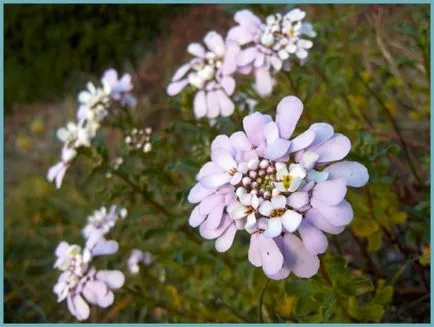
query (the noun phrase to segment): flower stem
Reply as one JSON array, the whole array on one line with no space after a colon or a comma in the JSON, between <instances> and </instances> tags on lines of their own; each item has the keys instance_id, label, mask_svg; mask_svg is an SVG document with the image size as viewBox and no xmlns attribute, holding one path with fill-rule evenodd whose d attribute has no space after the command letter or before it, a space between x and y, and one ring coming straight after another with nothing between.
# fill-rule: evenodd
<instances>
[{"instance_id":1,"label":"flower stem","mask_svg":"<svg viewBox=\"0 0 434 327\"><path fill-rule=\"evenodd\" d=\"M262 312L263 300L266 290L269 284L270 280L269 278L266 278L266 281L264 286L261 291L258 303L257 311L258 317L258 322L263 323L263 316Z\"/></svg>"}]
</instances>

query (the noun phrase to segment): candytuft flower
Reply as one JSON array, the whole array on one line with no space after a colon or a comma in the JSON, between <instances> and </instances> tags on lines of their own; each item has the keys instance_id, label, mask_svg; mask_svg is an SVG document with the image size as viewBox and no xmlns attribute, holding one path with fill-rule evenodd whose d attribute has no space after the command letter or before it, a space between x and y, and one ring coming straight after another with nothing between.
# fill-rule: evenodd
<instances>
[{"instance_id":1,"label":"candytuft flower","mask_svg":"<svg viewBox=\"0 0 434 327\"><path fill-rule=\"evenodd\" d=\"M59 244L56 249L55 254L57 258L53 266L63 272L52 290L57 296L57 301L60 302L66 299L68 308L72 315L79 320L84 320L89 317L90 311L88 303L96 305L103 308L110 306L114 300L114 295L112 290L120 288L124 284L125 278L122 272L115 270L112 271L104 270L97 271L94 267L89 268L90 263L95 256L106 255L116 253L118 249L118 242L110 240L108 241L103 238L101 234L94 233L87 241L83 249L77 245L71 245L64 241Z\"/></svg>"},{"instance_id":2,"label":"candytuft flower","mask_svg":"<svg viewBox=\"0 0 434 327\"><path fill-rule=\"evenodd\" d=\"M139 263L142 263L145 267L150 266L153 260L152 255L150 252L143 252L142 250L138 249L133 249L127 262L128 268L131 274L136 274L140 271Z\"/></svg>"},{"instance_id":3,"label":"candytuft flower","mask_svg":"<svg viewBox=\"0 0 434 327\"><path fill-rule=\"evenodd\" d=\"M90 238L93 234L97 233L101 235L107 234L115 225L118 219L124 219L127 215L127 209L119 207L115 205L112 205L109 210L104 206L93 212L93 214L88 217L88 221L87 225L83 228L82 233L86 239Z\"/></svg>"},{"instance_id":4,"label":"candytuft flower","mask_svg":"<svg viewBox=\"0 0 434 327\"><path fill-rule=\"evenodd\" d=\"M64 127L60 128L57 132L57 137L63 144L61 156L61 161L50 168L47 174L47 180L51 182L55 182L57 188L60 188L66 171L78 153L77 150L82 147L91 147L91 144L101 126L102 121L109 113L109 109L115 104L122 106L128 105L135 106L136 99L129 93L132 89L131 78L130 74L124 74L120 80L117 79L117 72L113 69L109 69L104 74L101 80L102 87L98 87L91 82L87 83L87 89L82 91L78 95L79 106L77 112L77 123L70 122Z\"/></svg>"},{"instance_id":5,"label":"candytuft flower","mask_svg":"<svg viewBox=\"0 0 434 327\"><path fill-rule=\"evenodd\" d=\"M232 41L225 41L221 35L214 31L210 31L203 39L206 49L201 43L191 43L186 50L195 57L177 70L172 78L170 83L167 88L167 93L171 96L178 95L186 86L190 85L197 91L194 97L193 104L194 113L197 118L207 117L213 119L219 116L231 116L235 107L233 102L230 97L234 92L236 83L232 75L237 70L236 57L239 51L239 47L237 43Z\"/></svg>"},{"instance_id":6,"label":"candytuft flower","mask_svg":"<svg viewBox=\"0 0 434 327\"><path fill-rule=\"evenodd\" d=\"M251 235L248 257L253 266L262 267L266 275L273 279L286 278L291 272L299 277L308 278L317 273L319 266L318 255L326 251L328 243L324 233L339 234L352 221L353 213L350 203L345 200L347 187L361 187L368 182L369 176L366 168L358 162L341 161L351 150L351 142L347 137L334 131L333 127L326 123L315 123L297 137L291 137L304 108L299 98L288 96L281 100L277 107L275 120L258 112L246 116L243 121L244 131L236 132L230 136L218 135L211 145L211 161L206 163L196 176L197 183L191 190L188 197L189 202L196 204L188 221L192 227L198 227L202 238L216 240L215 248L222 253L230 248L238 230L244 230Z\"/></svg>"},{"instance_id":7,"label":"candytuft flower","mask_svg":"<svg viewBox=\"0 0 434 327\"><path fill-rule=\"evenodd\" d=\"M311 24L302 21L307 14L303 11L297 8L291 10L283 16L280 13L268 16L264 22L258 17L248 10L242 10L235 13L234 17L235 21L239 24L228 31L228 40L233 40L238 42L242 46L246 47L239 52L237 56L238 71L247 74L253 71L256 79L255 87L259 94L263 96L267 96L271 94L274 84L274 80L271 72L275 73L279 71L283 68L289 71L291 59L295 56L302 63L308 58L308 50L313 46L313 42L305 37L312 38L316 36Z\"/></svg>"}]
</instances>

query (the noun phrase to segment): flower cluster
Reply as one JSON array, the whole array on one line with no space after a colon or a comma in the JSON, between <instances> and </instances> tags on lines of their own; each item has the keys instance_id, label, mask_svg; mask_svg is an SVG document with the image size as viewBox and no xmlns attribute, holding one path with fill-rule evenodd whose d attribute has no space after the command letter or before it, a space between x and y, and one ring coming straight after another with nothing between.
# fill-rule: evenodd
<instances>
[{"instance_id":1,"label":"flower cluster","mask_svg":"<svg viewBox=\"0 0 434 327\"><path fill-rule=\"evenodd\" d=\"M145 153L149 153L152 149L151 138L152 133L152 129L151 127L147 127L144 129L140 129L134 128L125 138L125 143L131 148L137 150L141 150Z\"/></svg>"},{"instance_id":2,"label":"flower cluster","mask_svg":"<svg viewBox=\"0 0 434 327\"><path fill-rule=\"evenodd\" d=\"M47 179L51 182L55 182L57 188L60 188L65 174L72 161L76 158L78 149L82 147L90 147L91 143L100 127L103 120L109 113L110 108L115 104L122 106L134 106L136 102L135 98L129 93L132 89L131 78L130 74L124 74L119 80L117 73L114 69L108 69L103 75L101 79L102 87L97 87L91 81L87 85L87 89L79 93L78 97L79 105L77 112L77 122L68 122L66 126L61 128L57 132L57 137L63 144L61 152L61 160L49 169L47 175Z\"/></svg>"},{"instance_id":3,"label":"flower cluster","mask_svg":"<svg viewBox=\"0 0 434 327\"><path fill-rule=\"evenodd\" d=\"M190 191L188 199L191 203L197 203L191 214L189 222L192 227L199 227L200 235L206 239L216 239L215 248L222 253L231 247L237 230L246 230L251 236L248 257L253 266L262 267L266 275L274 279L286 278L292 271L297 277L312 277L319 269L319 260L317 255L325 252L328 245L325 233L340 234L353 218L352 206L345 200L347 187L361 187L367 183L369 176L366 168L358 162L341 161L351 150L351 142L347 137L334 131L333 127L326 123L315 123L297 137L291 138L303 110L303 105L297 97L287 96L277 105L276 118L256 112L245 117L243 121L244 131L236 132L229 137L224 135L217 136L211 145L211 160L202 167L197 176L197 183Z\"/></svg>"},{"instance_id":4,"label":"flower cluster","mask_svg":"<svg viewBox=\"0 0 434 327\"><path fill-rule=\"evenodd\" d=\"M113 204L108 210L104 205L99 209L94 211L93 214L88 217L87 221L88 221L87 225L83 228L82 233L85 238L88 239L94 234L97 233L101 235L107 234L115 225L118 219L124 219L127 215L127 209L119 207Z\"/></svg>"},{"instance_id":5,"label":"flower cluster","mask_svg":"<svg viewBox=\"0 0 434 327\"><path fill-rule=\"evenodd\" d=\"M239 11L235 14L234 19L239 24L228 31L228 39L237 41L242 46L246 47L240 51L237 57L238 70L242 73L248 74L254 72L256 78L255 87L258 93L263 96L267 96L271 94L274 82L270 71L277 72L283 68L289 71L291 57L295 56L303 63L308 56L308 50L313 46L313 42L305 37L314 38L316 35L311 24L303 21L306 15L304 11L297 8L290 11L283 16L279 13L268 16L264 22L258 17L248 10L243 10Z\"/></svg>"},{"instance_id":6,"label":"flower cluster","mask_svg":"<svg viewBox=\"0 0 434 327\"><path fill-rule=\"evenodd\" d=\"M316 37L312 25L303 21L306 13L299 9L293 9L284 15L278 14L268 16L264 22L248 10L237 11L234 18L238 25L230 29L225 40L221 35L214 31L207 33L203 40L206 48L198 42L189 44L187 50L194 58L177 70L173 76L166 92L171 96L179 94L183 89L189 85L196 91L193 101L193 108L196 118L206 117L212 120L219 116L228 117L234 112L235 106L231 97L234 93L236 85L233 75L237 72L244 74L254 73L256 78L255 88L262 97L271 94L274 83L271 71L277 72L284 68L289 70L291 57L295 56L303 62L308 56L308 49L313 46L312 41L303 37Z\"/></svg>"},{"instance_id":7,"label":"flower cluster","mask_svg":"<svg viewBox=\"0 0 434 327\"><path fill-rule=\"evenodd\" d=\"M106 240L104 237L113 226L119 217L125 218L126 214L126 210L112 205L109 211L104 207L94 212L94 214L88 218L88 224L83 230L83 234L86 240L84 248L74 244L71 245L64 241L59 244L55 250L56 260L53 266L62 272L53 290L57 297L57 301L60 302L66 299L68 308L71 314L78 320L84 320L89 317L90 311L88 303L96 305L102 308L106 308L112 304L114 300L114 295L112 291L121 287L125 281L125 276L121 271L115 270L98 270L90 265L94 257L113 254L117 252L119 247L118 242L111 240Z\"/></svg>"}]
</instances>

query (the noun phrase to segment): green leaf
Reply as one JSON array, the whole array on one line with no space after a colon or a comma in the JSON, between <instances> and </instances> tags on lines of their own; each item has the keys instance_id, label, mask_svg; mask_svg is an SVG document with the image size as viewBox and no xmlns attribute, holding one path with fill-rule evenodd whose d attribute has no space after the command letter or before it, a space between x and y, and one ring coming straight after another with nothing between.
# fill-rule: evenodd
<instances>
[{"instance_id":1,"label":"green leaf","mask_svg":"<svg viewBox=\"0 0 434 327\"><path fill-rule=\"evenodd\" d=\"M355 297L348 297L348 309L347 311L349 315L359 321L368 322L380 322L384 314L384 309L382 305L373 303L360 304Z\"/></svg>"},{"instance_id":2,"label":"green leaf","mask_svg":"<svg viewBox=\"0 0 434 327\"><path fill-rule=\"evenodd\" d=\"M371 235L367 238L368 240L368 251L370 252L374 252L378 251L381 247L382 243L383 232L381 231L377 231L377 232Z\"/></svg>"}]
</instances>

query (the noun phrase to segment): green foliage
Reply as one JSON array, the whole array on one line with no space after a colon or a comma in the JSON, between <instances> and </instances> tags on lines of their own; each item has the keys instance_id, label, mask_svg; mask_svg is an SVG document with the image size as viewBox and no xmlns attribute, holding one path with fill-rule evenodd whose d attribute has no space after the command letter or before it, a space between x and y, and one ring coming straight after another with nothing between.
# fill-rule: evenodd
<instances>
[{"instance_id":1,"label":"green foliage","mask_svg":"<svg viewBox=\"0 0 434 327\"><path fill-rule=\"evenodd\" d=\"M5 20L5 90L6 110L11 111L11 105L56 98L60 94L64 94L70 88L83 83L87 76L83 76L83 72L99 74L105 69L112 66L119 67L126 62L135 65L137 59L141 58L152 41L161 32L161 25L177 11L183 8L171 5L27 5L7 4L5 8L4 16Z\"/></svg>"}]
</instances>

